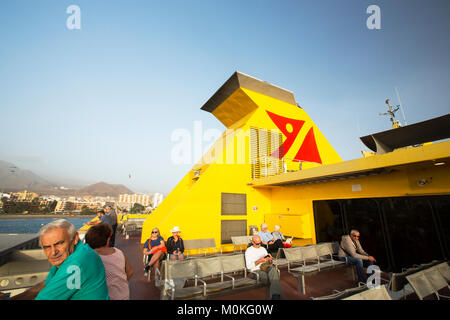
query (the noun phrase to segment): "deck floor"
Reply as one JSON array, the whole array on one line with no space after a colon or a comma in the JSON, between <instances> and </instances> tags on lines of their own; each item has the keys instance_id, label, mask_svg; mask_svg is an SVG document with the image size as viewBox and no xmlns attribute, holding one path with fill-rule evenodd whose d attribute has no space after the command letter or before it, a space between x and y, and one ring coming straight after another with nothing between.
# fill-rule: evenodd
<instances>
[{"instance_id":1,"label":"deck floor","mask_svg":"<svg viewBox=\"0 0 450 320\"><path fill-rule=\"evenodd\" d=\"M320 272L306 277L306 295L301 294L297 288L297 280L287 272L287 267L281 267L281 278L280 280L285 300L309 300L313 297L318 297L332 294L334 289L339 291L353 287L357 285L356 281L352 281L348 268L338 268L333 270ZM120 249L124 252L131 264L134 270L134 274L129 283L131 300L160 300L160 293L159 289L155 287L153 281L149 282L144 275L142 259L142 251L139 236L131 236L127 239L117 233L116 242L116 247ZM266 300L266 289L263 287L256 288L211 296L207 299L214 300Z\"/></svg>"}]
</instances>

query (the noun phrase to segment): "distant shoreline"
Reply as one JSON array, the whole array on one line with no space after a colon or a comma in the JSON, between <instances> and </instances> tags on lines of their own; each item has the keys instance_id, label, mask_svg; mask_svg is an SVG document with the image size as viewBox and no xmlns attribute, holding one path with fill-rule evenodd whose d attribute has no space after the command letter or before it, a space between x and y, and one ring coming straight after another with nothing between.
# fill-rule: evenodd
<instances>
[{"instance_id":1,"label":"distant shoreline","mask_svg":"<svg viewBox=\"0 0 450 320\"><path fill-rule=\"evenodd\" d=\"M55 218L93 218L97 216L95 215L76 215L72 216L59 214L37 215L22 215L20 214L18 215L0 214L0 220L5 219L30 219Z\"/></svg>"}]
</instances>

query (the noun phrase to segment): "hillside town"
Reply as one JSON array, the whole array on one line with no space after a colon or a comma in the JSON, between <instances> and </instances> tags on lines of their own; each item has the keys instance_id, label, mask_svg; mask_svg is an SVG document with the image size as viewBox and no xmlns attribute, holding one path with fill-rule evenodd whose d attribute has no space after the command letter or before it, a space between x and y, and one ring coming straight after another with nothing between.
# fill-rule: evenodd
<instances>
[{"instance_id":1,"label":"hillside town","mask_svg":"<svg viewBox=\"0 0 450 320\"><path fill-rule=\"evenodd\" d=\"M76 196L41 195L37 193L26 190L19 192L0 193L0 214L62 214L85 215L95 214L97 210L109 205L115 207L118 212L131 213L150 213L163 201L163 195L159 193L149 194L121 194L117 197L111 196L91 196L93 195Z\"/></svg>"}]
</instances>

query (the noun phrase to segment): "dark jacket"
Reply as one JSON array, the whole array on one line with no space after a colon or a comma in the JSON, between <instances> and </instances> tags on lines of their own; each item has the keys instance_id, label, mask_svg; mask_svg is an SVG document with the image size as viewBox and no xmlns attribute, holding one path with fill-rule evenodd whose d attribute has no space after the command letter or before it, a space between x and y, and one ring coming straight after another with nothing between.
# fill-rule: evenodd
<instances>
[{"instance_id":1,"label":"dark jacket","mask_svg":"<svg viewBox=\"0 0 450 320\"><path fill-rule=\"evenodd\" d=\"M168 238L166 242L167 251L170 255L171 254L177 249L177 245L178 245L181 252L184 252L184 244L182 238L180 237L176 244L174 237L172 236Z\"/></svg>"}]
</instances>

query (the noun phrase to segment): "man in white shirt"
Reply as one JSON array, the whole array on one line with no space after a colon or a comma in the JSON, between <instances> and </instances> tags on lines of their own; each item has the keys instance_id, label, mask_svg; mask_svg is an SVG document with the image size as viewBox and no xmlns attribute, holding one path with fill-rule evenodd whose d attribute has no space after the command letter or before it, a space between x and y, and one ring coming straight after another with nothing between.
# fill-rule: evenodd
<instances>
[{"instance_id":1,"label":"man in white shirt","mask_svg":"<svg viewBox=\"0 0 450 320\"><path fill-rule=\"evenodd\" d=\"M282 291L280 283L280 279L277 268L272 264L268 267L266 271L260 270L261 265L266 262L272 263L272 257L265 248L261 246L262 240L257 234L252 237L252 245L247 249L245 253L246 267L251 271L259 274L260 280L264 283L268 283L270 286L270 293L273 300L277 299L281 299Z\"/></svg>"}]
</instances>

